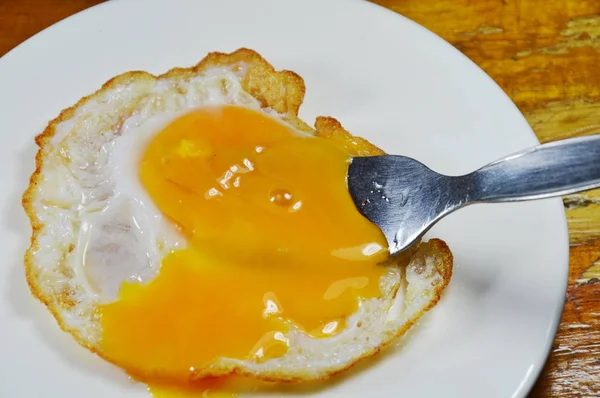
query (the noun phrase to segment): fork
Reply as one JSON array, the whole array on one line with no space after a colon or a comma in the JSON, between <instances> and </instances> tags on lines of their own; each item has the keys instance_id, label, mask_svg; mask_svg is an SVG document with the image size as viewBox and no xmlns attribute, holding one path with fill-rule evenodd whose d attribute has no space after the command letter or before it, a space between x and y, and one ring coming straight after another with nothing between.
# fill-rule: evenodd
<instances>
[{"instance_id":1,"label":"fork","mask_svg":"<svg viewBox=\"0 0 600 398\"><path fill-rule=\"evenodd\" d=\"M542 199L574 193L600 187L600 135L588 136L557 141L533 147L495 161L471 173L460 176L447 176L435 172L420 162L409 157L390 155L353 158L348 170L347 182L350 195L361 214L379 227L385 235L392 256L402 252L420 239L436 222L453 212L472 204L510 202Z\"/></svg>"}]
</instances>

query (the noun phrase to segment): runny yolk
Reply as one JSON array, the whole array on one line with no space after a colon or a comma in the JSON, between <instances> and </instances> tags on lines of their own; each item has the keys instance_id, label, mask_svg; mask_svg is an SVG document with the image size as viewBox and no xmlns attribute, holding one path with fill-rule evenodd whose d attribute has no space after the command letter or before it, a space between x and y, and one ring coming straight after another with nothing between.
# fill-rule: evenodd
<instances>
[{"instance_id":1,"label":"runny yolk","mask_svg":"<svg viewBox=\"0 0 600 398\"><path fill-rule=\"evenodd\" d=\"M256 383L251 380L237 379L230 377L215 378L205 379L197 382L179 383L166 383L154 382L149 385L148 390L154 398L234 398L238 397L236 389L241 390L246 390L255 386L249 383Z\"/></svg>"},{"instance_id":2,"label":"runny yolk","mask_svg":"<svg viewBox=\"0 0 600 398\"><path fill-rule=\"evenodd\" d=\"M287 333L291 328L299 328L316 337L332 336L344 328L346 317L356 311L360 300L380 296L379 281L386 268L377 265L387 259L387 245L382 233L358 212L347 190L346 175L351 155L340 141L301 134L264 113L237 106L204 107L182 116L156 135L147 146L139 165L140 180L157 207L174 224L186 239L186 246L167 255L156 278L147 284L123 283L118 301L100 307L103 331L101 353L144 381L159 379L187 381L202 376L202 372L215 358L224 357L262 361L284 355L290 343Z\"/></svg>"}]
</instances>

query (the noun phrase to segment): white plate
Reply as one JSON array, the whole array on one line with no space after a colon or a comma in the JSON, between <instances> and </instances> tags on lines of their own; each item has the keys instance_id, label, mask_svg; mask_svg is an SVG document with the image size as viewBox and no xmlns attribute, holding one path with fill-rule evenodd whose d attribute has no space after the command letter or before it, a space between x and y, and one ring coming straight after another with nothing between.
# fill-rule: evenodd
<instances>
[{"instance_id":1,"label":"white plate","mask_svg":"<svg viewBox=\"0 0 600 398\"><path fill-rule=\"evenodd\" d=\"M277 68L294 70L306 79L307 93L301 116L310 122L319 114L336 116L352 133L364 136L389 152L412 156L445 173L465 173L501 156L538 143L521 114L494 82L459 52L433 34L405 18L370 3L344 0L262 1L124 0L102 4L57 24L24 43L0 60L0 165L2 172L0 200L2 218L0 242L3 259L0 269L0 397L145 397L143 386L130 382L120 371L79 347L70 337L59 330L50 314L31 296L24 279L22 256L31 233L19 200L33 169L34 137L59 111L99 88L104 81L121 72L138 69L161 73L174 66L191 66L210 51L231 51L245 45L258 51ZM568 267L567 229L561 202L557 199L530 203L476 206L457 212L436 226L429 235L444 238L455 254L456 272L443 300L419 324L408 343L318 395L398 397L525 397L544 363L561 314Z\"/></svg>"}]
</instances>

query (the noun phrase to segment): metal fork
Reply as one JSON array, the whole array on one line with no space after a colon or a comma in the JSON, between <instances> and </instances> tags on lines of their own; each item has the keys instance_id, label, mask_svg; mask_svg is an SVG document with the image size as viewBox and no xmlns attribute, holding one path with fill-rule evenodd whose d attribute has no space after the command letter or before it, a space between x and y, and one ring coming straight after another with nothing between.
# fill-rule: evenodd
<instances>
[{"instance_id":1,"label":"metal fork","mask_svg":"<svg viewBox=\"0 0 600 398\"><path fill-rule=\"evenodd\" d=\"M600 134L578 138L568 139L537 146L495 161L469 174L458 176L448 176L436 173L418 161L408 157L391 155L353 158L348 170L347 183L353 200L360 212L382 230L389 244L390 253L394 255L404 250L420 239L435 223L452 212L472 204L507 202L541 199L573 193L600 187Z\"/></svg>"}]
</instances>

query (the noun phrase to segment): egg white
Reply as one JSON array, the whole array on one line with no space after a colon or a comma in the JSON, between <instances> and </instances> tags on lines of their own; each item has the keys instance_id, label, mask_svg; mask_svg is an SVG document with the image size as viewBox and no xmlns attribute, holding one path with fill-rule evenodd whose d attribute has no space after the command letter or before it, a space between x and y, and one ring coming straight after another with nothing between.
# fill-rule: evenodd
<instances>
[{"instance_id":1,"label":"egg white","mask_svg":"<svg viewBox=\"0 0 600 398\"><path fill-rule=\"evenodd\" d=\"M51 309L61 325L83 345L102 354L99 349L102 333L97 306L117 299L119 288L124 281L148 282L159 273L162 259L175 248L185 247L185 240L155 206L138 179L139 160L149 140L169 123L189 111L204 106L226 104L238 105L259 111L286 123L289 115L278 113L249 93L243 83L251 64L237 62L230 65L208 68L196 73L170 74L158 79L144 73L129 75L109 86L98 95L90 97L65 116L54 128L54 134L41 151L43 161L38 179L29 190L29 210L36 216L31 221L37 233L27 257L32 288ZM344 330L331 337L315 338L296 328L283 337L289 341L289 350L281 357L262 361L258 358L246 360L219 357L210 367L195 370L197 377L225 374L234 371L273 380L308 380L324 378L348 367L361 358L371 355L412 326L421 315L435 304L448 281L451 270L451 255L444 245L434 242L422 245L405 269L390 264L387 274L380 280L382 297L362 301L357 312L348 319Z\"/></svg>"}]
</instances>

